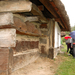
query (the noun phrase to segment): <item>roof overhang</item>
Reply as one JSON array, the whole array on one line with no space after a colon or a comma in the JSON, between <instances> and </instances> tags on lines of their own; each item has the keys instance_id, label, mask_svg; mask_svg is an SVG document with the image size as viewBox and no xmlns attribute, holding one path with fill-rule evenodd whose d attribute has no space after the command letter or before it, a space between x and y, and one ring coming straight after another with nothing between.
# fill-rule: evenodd
<instances>
[{"instance_id":1,"label":"roof overhang","mask_svg":"<svg viewBox=\"0 0 75 75\"><path fill-rule=\"evenodd\" d=\"M54 17L57 22L60 22L58 23L62 26L61 30L64 31L71 31L70 26L69 18L66 11L64 6L62 2L59 0L39 0L47 9Z\"/></svg>"}]
</instances>

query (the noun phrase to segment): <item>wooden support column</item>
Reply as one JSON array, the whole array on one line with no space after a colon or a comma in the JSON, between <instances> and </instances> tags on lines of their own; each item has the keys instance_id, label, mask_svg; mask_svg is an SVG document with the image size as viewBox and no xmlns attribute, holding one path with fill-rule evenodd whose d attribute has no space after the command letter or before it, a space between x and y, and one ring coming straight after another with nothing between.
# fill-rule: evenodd
<instances>
[{"instance_id":1,"label":"wooden support column","mask_svg":"<svg viewBox=\"0 0 75 75\"><path fill-rule=\"evenodd\" d=\"M13 19L13 14L11 13L0 13L0 26L7 25L5 26L12 24L10 25L14 24Z\"/></svg>"},{"instance_id":2,"label":"wooden support column","mask_svg":"<svg viewBox=\"0 0 75 75\"><path fill-rule=\"evenodd\" d=\"M49 50L48 54L49 58L53 59L54 55L54 29L55 21L52 19L51 18L48 24L48 30L49 42Z\"/></svg>"},{"instance_id":3,"label":"wooden support column","mask_svg":"<svg viewBox=\"0 0 75 75\"><path fill-rule=\"evenodd\" d=\"M52 40L53 36L52 38L53 32L53 26L54 24L52 19L50 19L49 26L49 47L52 47Z\"/></svg>"}]
</instances>

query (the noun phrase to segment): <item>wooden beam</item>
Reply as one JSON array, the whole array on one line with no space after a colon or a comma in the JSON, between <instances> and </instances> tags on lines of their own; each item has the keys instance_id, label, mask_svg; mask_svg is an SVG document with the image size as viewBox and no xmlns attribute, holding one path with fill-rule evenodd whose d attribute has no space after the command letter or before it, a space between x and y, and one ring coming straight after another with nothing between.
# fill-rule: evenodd
<instances>
[{"instance_id":1,"label":"wooden beam","mask_svg":"<svg viewBox=\"0 0 75 75\"><path fill-rule=\"evenodd\" d=\"M13 14L11 13L0 13L0 26L12 24L14 24L13 18Z\"/></svg>"},{"instance_id":2,"label":"wooden beam","mask_svg":"<svg viewBox=\"0 0 75 75\"><path fill-rule=\"evenodd\" d=\"M44 6L43 5L39 5L38 8L42 11L44 11Z\"/></svg>"},{"instance_id":3,"label":"wooden beam","mask_svg":"<svg viewBox=\"0 0 75 75\"><path fill-rule=\"evenodd\" d=\"M53 9L54 8L50 5L49 0L39 0L47 9L54 17L57 17L57 15Z\"/></svg>"},{"instance_id":4,"label":"wooden beam","mask_svg":"<svg viewBox=\"0 0 75 75\"><path fill-rule=\"evenodd\" d=\"M25 21L24 22L28 21L31 22L35 22L39 21L39 17L37 16L31 16L29 17L25 17Z\"/></svg>"},{"instance_id":5,"label":"wooden beam","mask_svg":"<svg viewBox=\"0 0 75 75\"><path fill-rule=\"evenodd\" d=\"M29 1L0 1L0 12L27 12L31 11L32 5L33 4Z\"/></svg>"},{"instance_id":6,"label":"wooden beam","mask_svg":"<svg viewBox=\"0 0 75 75\"><path fill-rule=\"evenodd\" d=\"M39 22L40 21L38 16L25 16L18 14L14 14L14 16L19 18L23 20L23 22L29 21L30 22Z\"/></svg>"},{"instance_id":7,"label":"wooden beam","mask_svg":"<svg viewBox=\"0 0 75 75\"><path fill-rule=\"evenodd\" d=\"M60 18L56 18L55 21L59 22L60 20Z\"/></svg>"},{"instance_id":8,"label":"wooden beam","mask_svg":"<svg viewBox=\"0 0 75 75\"><path fill-rule=\"evenodd\" d=\"M16 45L16 29L10 28L12 29L0 29L0 47L15 47Z\"/></svg>"},{"instance_id":9,"label":"wooden beam","mask_svg":"<svg viewBox=\"0 0 75 75\"><path fill-rule=\"evenodd\" d=\"M40 22L47 23L47 20L39 9L35 4L32 4L32 8L31 12L34 16L35 15L39 16L40 20L42 21Z\"/></svg>"}]
</instances>

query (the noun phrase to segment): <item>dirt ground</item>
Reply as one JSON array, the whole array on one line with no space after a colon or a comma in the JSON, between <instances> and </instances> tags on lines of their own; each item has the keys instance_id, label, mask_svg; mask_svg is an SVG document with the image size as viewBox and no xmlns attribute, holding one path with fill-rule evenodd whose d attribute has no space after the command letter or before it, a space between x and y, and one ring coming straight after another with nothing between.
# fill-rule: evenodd
<instances>
[{"instance_id":1,"label":"dirt ground","mask_svg":"<svg viewBox=\"0 0 75 75\"><path fill-rule=\"evenodd\" d=\"M61 55L59 55L54 59L50 59L46 57L41 56L34 62L30 64L29 65L22 68L18 70L17 70L10 75L53 75L57 72L56 71L58 68L61 62L62 62L64 58L63 59Z\"/></svg>"}]
</instances>

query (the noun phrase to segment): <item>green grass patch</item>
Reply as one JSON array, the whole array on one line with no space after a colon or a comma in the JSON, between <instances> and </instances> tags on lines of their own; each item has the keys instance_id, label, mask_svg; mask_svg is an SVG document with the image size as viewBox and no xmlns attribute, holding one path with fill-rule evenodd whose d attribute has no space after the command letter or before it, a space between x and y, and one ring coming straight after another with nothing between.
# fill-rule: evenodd
<instances>
[{"instance_id":1,"label":"green grass patch","mask_svg":"<svg viewBox=\"0 0 75 75\"><path fill-rule=\"evenodd\" d=\"M60 56L64 57L64 60L60 65L55 75L75 75L75 58L72 57L74 56L69 56L65 53L65 54ZM62 51L66 52L67 48L66 49L66 45L67 44L63 43L64 49L63 47Z\"/></svg>"},{"instance_id":2,"label":"green grass patch","mask_svg":"<svg viewBox=\"0 0 75 75\"><path fill-rule=\"evenodd\" d=\"M62 50L60 50L66 52L67 50L67 46L65 42L63 42L64 49L63 47Z\"/></svg>"}]
</instances>

